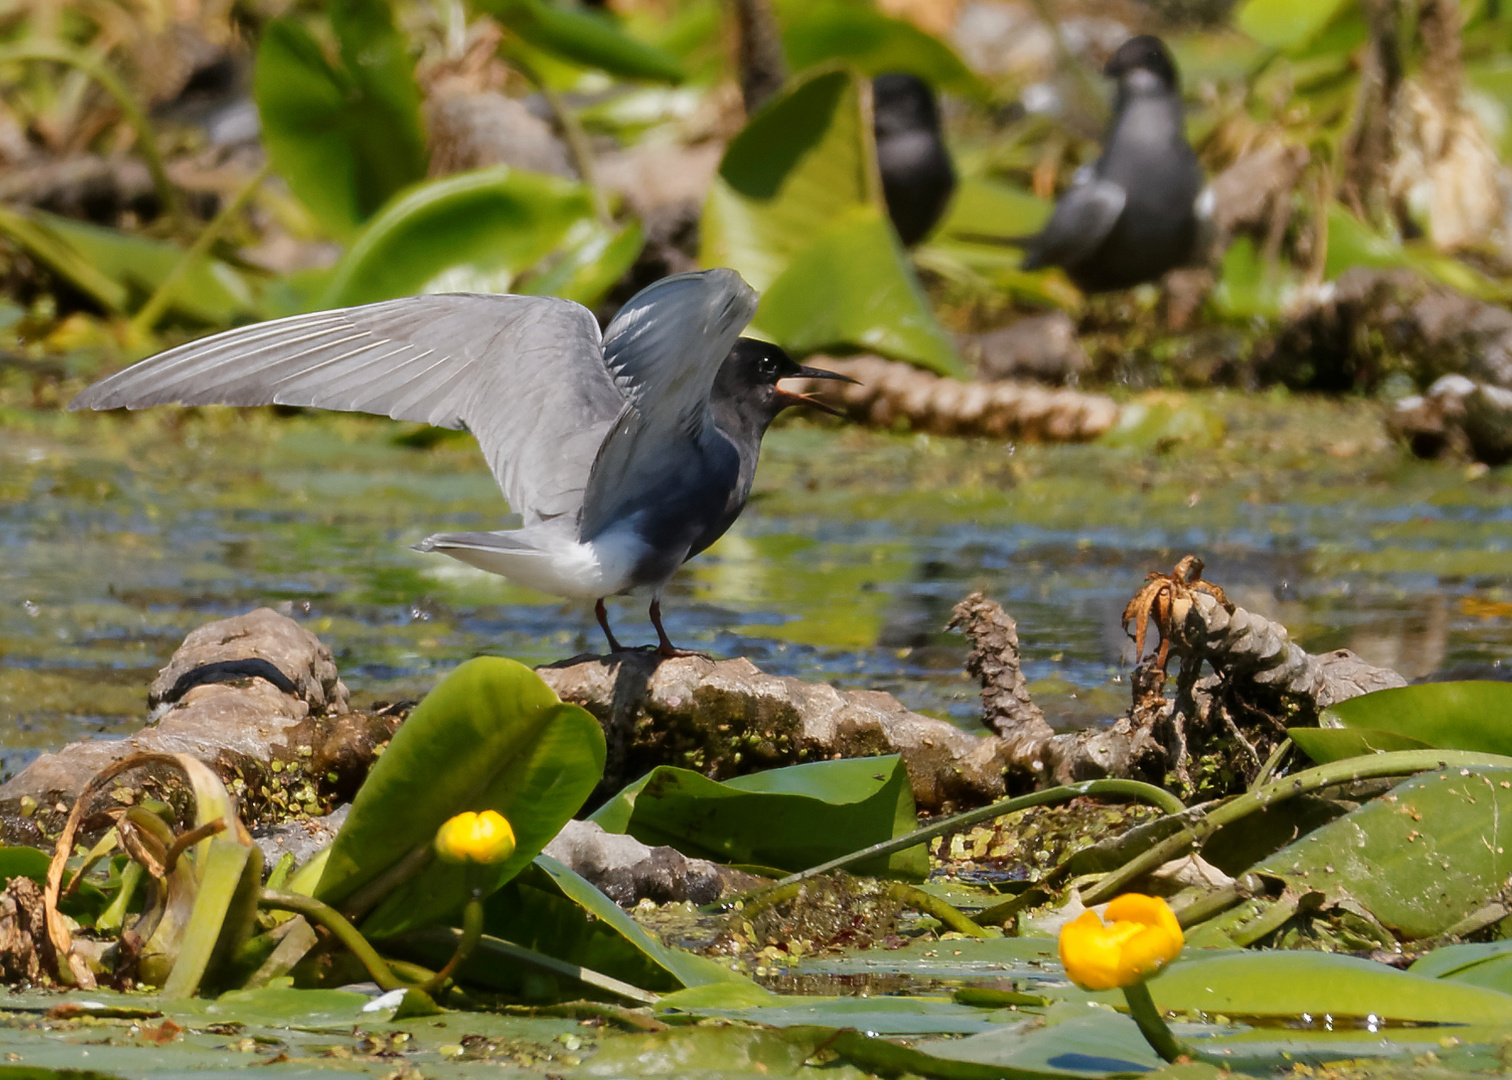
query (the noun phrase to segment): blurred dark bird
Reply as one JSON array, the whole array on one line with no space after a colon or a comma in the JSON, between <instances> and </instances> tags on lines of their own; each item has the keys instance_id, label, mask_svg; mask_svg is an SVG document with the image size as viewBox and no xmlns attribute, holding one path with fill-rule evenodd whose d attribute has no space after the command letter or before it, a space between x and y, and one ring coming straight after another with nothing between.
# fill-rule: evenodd
<instances>
[{"instance_id":1,"label":"blurred dark bird","mask_svg":"<svg viewBox=\"0 0 1512 1080\"><path fill-rule=\"evenodd\" d=\"M777 387L784 378L850 379L799 365L774 345L738 336L756 309L756 295L732 269L717 269L662 278L631 298L603 333L587 308L556 298L503 295L427 295L298 316L232 330L160 353L88 388L68 408L139 408L163 404L291 405L373 413L473 433L522 528L506 531L434 534L418 545L550 594L596 601L596 614L612 652L621 649L608 624L603 597L650 586L650 614L663 656L678 655L662 627L659 598L678 566L716 541L741 513L749 496L762 438L773 418L790 405L827 406Z\"/></svg>"},{"instance_id":2,"label":"blurred dark bird","mask_svg":"<svg viewBox=\"0 0 1512 1080\"><path fill-rule=\"evenodd\" d=\"M1060 266L1083 292L1117 290L1154 280L1198 256L1206 213L1202 170L1186 137L1178 74L1168 49L1157 37L1145 35L1126 41L1108 61L1103 74L1118 82L1113 117L1100 158L1078 172L1070 188L1061 196L1044 231L1025 241L1024 269Z\"/></svg>"},{"instance_id":3,"label":"blurred dark bird","mask_svg":"<svg viewBox=\"0 0 1512 1080\"><path fill-rule=\"evenodd\" d=\"M903 243L909 247L924 239L941 218L957 185L953 164L942 138L938 106L931 88L917 77L902 72L878 75L873 81L873 107L875 140L884 196L890 217Z\"/></svg>"}]
</instances>

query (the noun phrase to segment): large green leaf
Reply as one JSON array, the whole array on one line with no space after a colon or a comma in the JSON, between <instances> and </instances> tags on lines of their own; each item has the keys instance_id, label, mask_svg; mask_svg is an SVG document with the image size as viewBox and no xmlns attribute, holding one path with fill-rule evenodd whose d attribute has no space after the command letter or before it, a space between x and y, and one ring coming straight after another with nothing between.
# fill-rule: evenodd
<instances>
[{"instance_id":1,"label":"large green leaf","mask_svg":"<svg viewBox=\"0 0 1512 1080\"><path fill-rule=\"evenodd\" d=\"M990 236L1008 239L1030 236L1043 227L1053 209L1054 204L1027 191L981 178L965 178L960 183L939 229L940 233L951 236Z\"/></svg>"},{"instance_id":2,"label":"large green leaf","mask_svg":"<svg viewBox=\"0 0 1512 1080\"><path fill-rule=\"evenodd\" d=\"M556 57L625 78L674 83L683 80L684 72L678 60L667 52L627 35L606 16L542 0L474 0L474 7L491 15L533 46Z\"/></svg>"},{"instance_id":3,"label":"large green leaf","mask_svg":"<svg viewBox=\"0 0 1512 1080\"><path fill-rule=\"evenodd\" d=\"M1297 894L1315 890L1334 900L1351 899L1364 907L1380 922L1406 939L1438 936L1483 906L1500 892L1512 871L1512 856L1504 850L1512 841L1512 769L1457 769L1420 775L1317 830L1256 865L1255 871L1285 880ZM1503 809L1508 823L1503 834Z\"/></svg>"},{"instance_id":4,"label":"large green leaf","mask_svg":"<svg viewBox=\"0 0 1512 1080\"><path fill-rule=\"evenodd\" d=\"M942 90L982 99L990 93L980 78L970 70L948 45L905 20L887 16L870 5L836 0L800 0L781 5L782 39L789 63L798 71L836 60L848 61L868 76L891 72L908 72Z\"/></svg>"},{"instance_id":5,"label":"large green leaf","mask_svg":"<svg viewBox=\"0 0 1512 1080\"><path fill-rule=\"evenodd\" d=\"M485 932L550 956L603 973L645 989L661 991L726 982L749 984L745 977L712 960L664 945L645 931L604 893L556 860L544 855L490 898L486 906ZM518 971L495 976L521 981L526 973ZM517 986L498 986L504 990L524 991L523 981Z\"/></svg>"},{"instance_id":6,"label":"large green leaf","mask_svg":"<svg viewBox=\"0 0 1512 1080\"><path fill-rule=\"evenodd\" d=\"M608 831L628 833L647 844L672 846L690 856L797 871L914 830L916 823L912 789L900 757L891 756L818 762L776 769L719 782L689 770L664 765L619 793L591 817ZM929 870L923 845L891 857L889 861L857 870L921 877Z\"/></svg>"},{"instance_id":7,"label":"large green leaf","mask_svg":"<svg viewBox=\"0 0 1512 1080\"><path fill-rule=\"evenodd\" d=\"M1319 720L1324 728L1339 727L1361 731L1369 730L1402 737L1430 747L1512 755L1512 683L1493 681L1461 681L1432 683L1377 691L1347 700L1325 710ZM1412 748L1385 745L1384 749Z\"/></svg>"},{"instance_id":8,"label":"large green leaf","mask_svg":"<svg viewBox=\"0 0 1512 1080\"><path fill-rule=\"evenodd\" d=\"M510 859L479 874L480 884L490 893L523 869L578 810L602 775L606 747L598 721L579 707L562 703L538 675L514 661L484 656L464 663L437 686L403 724L355 797L349 817L335 840L315 895L338 906L403 859L427 850L440 824L458 812L494 809L512 822L518 848ZM366 933L381 937L438 921L457 912L465 897L464 867L433 862L388 893L362 924Z\"/></svg>"},{"instance_id":9,"label":"large green leaf","mask_svg":"<svg viewBox=\"0 0 1512 1080\"><path fill-rule=\"evenodd\" d=\"M342 64L332 64L311 32L290 18L273 19L263 30L255 65L254 92L262 122L262 140L277 171L324 226L337 236L348 236L403 187L424 177L428 158L420 113L420 95L407 42L394 23L387 0L338 0L330 6L331 23L340 44Z\"/></svg>"},{"instance_id":10,"label":"large green leaf","mask_svg":"<svg viewBox=\"0 0 1512 1080\"><path fill-rule=\"evenodd\" d=\"M705 266L731 266L764 295L753 326L794 351L830 348L873 350L947 374L961 371L951 343L936 322L906 254L891 232L880 191L867 97L854 71L823 70L797 83L763 107L728 147L704 205L701 259Z\"/></svg>"},{"instance_id":11,"label":"large green leaf","mask_svg":"<svg viewBox=\"0 0 1512 1080\"><path fill-rule=\"evenodd\" d=\"M555 296L575 301L591 308L596 306L633 265L644 244L644 234L638 222L633 221L618 229L607 226L595 218L579 218L562 240L559 257L515 287L515 291L526 294Z\"/></svg>"},{"instance_id":12,"label":"large green leaf","mask_svg":"<svg viewBox=\"0 0 1512 1080\"><path fill-rule=\"evenodd\" d=\"M389 205L362 231L337 267L320 306L336 307L411 295L433 287L446 291L507 291L515 275L535 264L560 244L574 224L593 215L592 200L585 187L560 178L498 166L454 175L420 184Z\"/></svg>"},{"instance_id":13,"label":"large green leaf","mask_svg":"<svg viewBox=\"0 0 1512 1080\"><path fill-rule=\"evenodd\" d=\"M762 296L753 324L758 330L800 353L858 348L904 359L941 374L961 373L954 346L932 314L927 297L907 263L907 255L884 213L874 206L855 207L795 257Z\"/></svg>"},{"instance_id":14,"label":"large green leaf","mask_svg":"<svg viewBox=\"0 0 1512 1080\"><path fill-rule=\"evenodd\" d=\"M1370 728L1293 728L1287 730L1294 743L1316 763L1323 764L1356 756L1401 750L1431 749L1433 745L1398 733Z\"/></svg>"},{"instance_id":15,"label":"large green leaf","mask_svg":"<svg viewBox=\"0 0 1512 1080\"><path fill-rule=\"evenodd\" d=\"M1237 13L1237 23L1242 30L1261 44L1280 49L1291 49L1304 46L1322 31L1349 0L1245 0Z\"/></svg>"},{"instance_id":16,"label":"large green leaf","mask_svg":"<svg viewBox=\"0 0 1512 1080\"><path fill-rule=\"evenodd\" d=\"M1376 1016L1382 1020L1430 1023L1512 1023L1512 996L1477 987L1461 985L1398 970L1361 958L1309 951L1276 950L1234 953L1179 962L1148 984L1152 996L1161 1010L1234 1016L1275 1016L1295 1018L1303 1014L1330 1015L1338 1019Z\"/></svg>"}]
</instances>

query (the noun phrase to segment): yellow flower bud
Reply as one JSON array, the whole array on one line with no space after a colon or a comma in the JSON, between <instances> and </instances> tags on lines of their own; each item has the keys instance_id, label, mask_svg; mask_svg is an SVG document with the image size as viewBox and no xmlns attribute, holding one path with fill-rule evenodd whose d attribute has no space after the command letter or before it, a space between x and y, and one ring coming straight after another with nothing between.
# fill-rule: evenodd
<instances>
[{"instance_id":1,"label":"yellow flower bud","mask_svg":"<svg viewBox=\"0 0 1512 1080\"><path fill-rule=\"evenodd\" d=\"M448 862L490 864L501 862L508 859L516 849L515 835L507 819L492 809L479 813L468 811L452 817L441 826L435 838L435 846L438 856Z\"/></svg>"},{"instance_id":2,"label":"yellow flower bud","mask_svg":"<svg viewBox=\"0 0 1512 1080\"><path fill-rule=\"evenodd\" d=\"M1174 913L1163 899L1137 894L1124 894L1107 905L1106 916L1110 921L1105 924L1094 911L1088 910L1062 928L1059 940L1059 953L1064 969L1073 983L1086 990L1104 990L1129 986L1151 977L1180 953L1184 944L1184 938Z\"/></svg>"}]
</instances>

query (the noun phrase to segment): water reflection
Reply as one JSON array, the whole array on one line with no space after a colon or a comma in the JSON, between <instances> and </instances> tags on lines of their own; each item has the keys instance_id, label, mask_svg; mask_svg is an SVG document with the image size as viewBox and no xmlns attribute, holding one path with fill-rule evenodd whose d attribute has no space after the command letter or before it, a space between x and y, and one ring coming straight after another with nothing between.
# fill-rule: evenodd
<instances>
[{"instance_id":1,"label":"water reflection","mask_svg":"<svg viewBox=\"0 0 1512 1080\"><path fill-rule=\"evenodd\" d=\"M1009 447L792 426L771 433L751 508L724 540L675 579L664 602L669 632L680 644L750 659L773 672L895 692L909 705L972 724L977 690L959 672L965 644L942 631L954 603L974 588L1000 599L1019 621L1027 674L1055 724L1090 724L1124 707L1131 649L1117 618L1146 573L1195 550L1236 603L1284 623L1307 649L1347 647L1416 679L1446 670L1495 676L1512 640L1512 514L1503 477L1411 462L1386 446L1343 460L1308 451L1308 441L1351 436L1370 446L1377 418L1361 405L1215 401L1236 412L1225 445L1189 454L1095 447ZM453 440L424 451L395 445L396 425L355 417L274 417L262 411L210 410L120 417L14 416L0 431L0 731L5 769L71 737L126 734L142 721L146 683L194 625L261 605L283 606L331 643L348 684L364 699L418 697L442 671L482 651L539 662L601 648L591 612L404 546L435 530L497 527L505 510L475 448ZM652 640L643 598L618 599L610 609L626 640ZM1291 424L1284 455L1244 434Z\"/></svg>"}]
</instances>

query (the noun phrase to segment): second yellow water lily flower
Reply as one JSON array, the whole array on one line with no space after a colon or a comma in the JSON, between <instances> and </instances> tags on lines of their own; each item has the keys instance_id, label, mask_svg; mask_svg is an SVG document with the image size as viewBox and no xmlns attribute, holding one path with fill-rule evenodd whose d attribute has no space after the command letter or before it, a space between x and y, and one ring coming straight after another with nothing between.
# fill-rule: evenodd
<instances>
[{"instance_id":1,"label":"second yellow water lily flower","mask_svg":"<svg viewBox=\"0 0 1512 1080\"><path fill-rule=\"evenodd\" d=\"M1151 977L1180 953L1184 944L1184 937L1174 913L1164 899L1138 894L1126 894L1108 903L1106 910L1107 924L1092 910L1086 911L1063 927L1059 939L1059 954L1068 978L1085 990L1105 990L1130 986Z\"/></svg>"},{"instance_id":2,"label":"second yellow water lily flower","mask_svg":"<svg viewBox=\"0 0 1512 1080\"><path fill-rule=\"evenodd\" d=\"M507 819L492 809L478 813L468 811L452 817L441 826L435 838L435 849L441 859L456 863L494 864L506 860L514 853L516 845L515 835Z\"/></svg>"}]
</instances>

